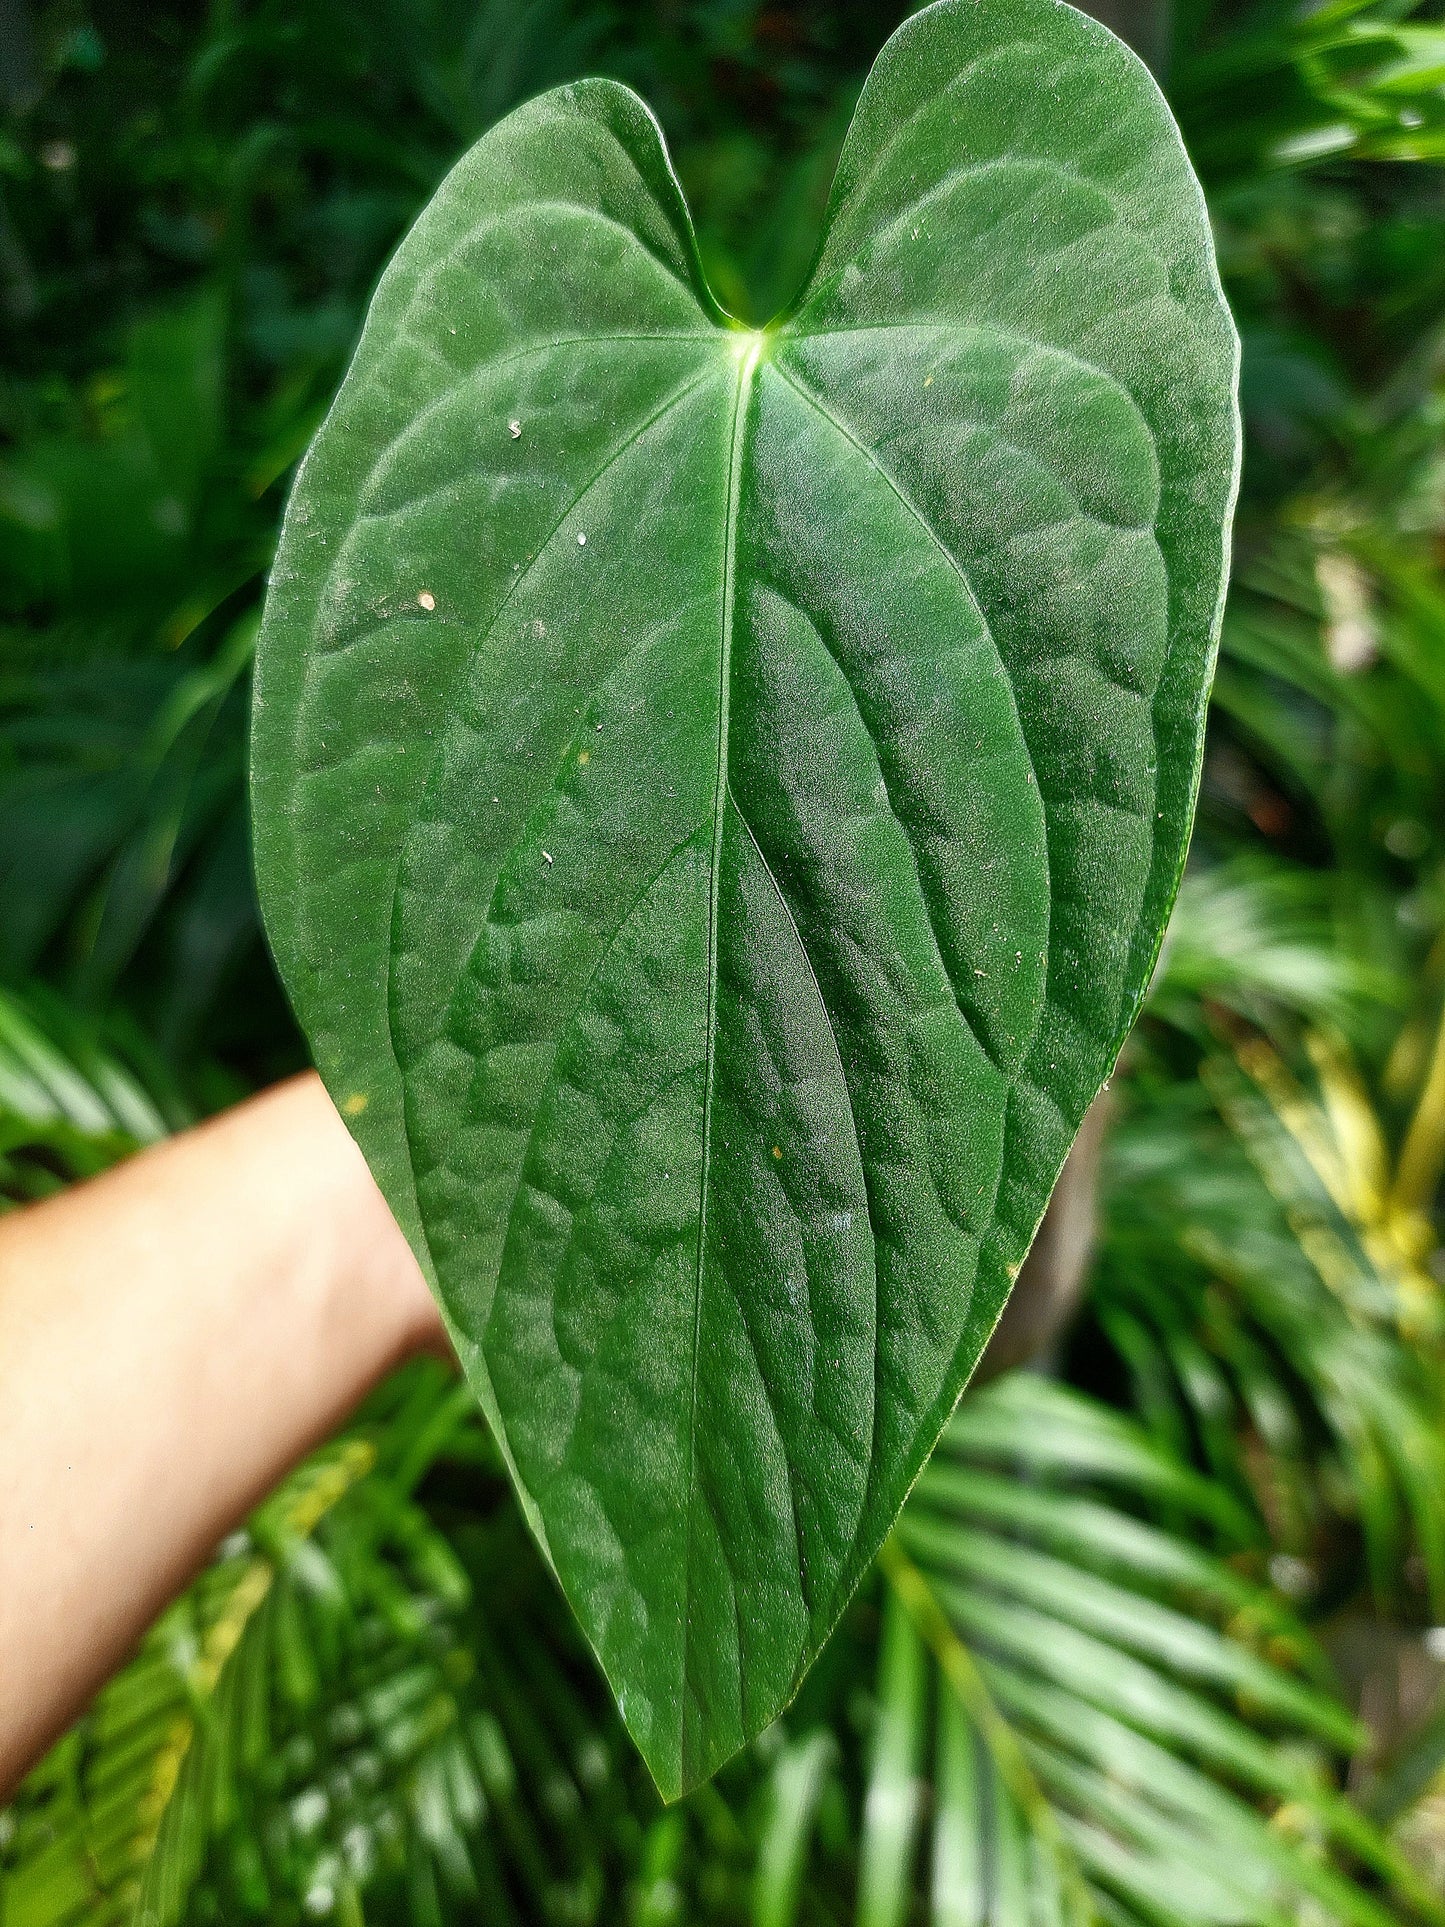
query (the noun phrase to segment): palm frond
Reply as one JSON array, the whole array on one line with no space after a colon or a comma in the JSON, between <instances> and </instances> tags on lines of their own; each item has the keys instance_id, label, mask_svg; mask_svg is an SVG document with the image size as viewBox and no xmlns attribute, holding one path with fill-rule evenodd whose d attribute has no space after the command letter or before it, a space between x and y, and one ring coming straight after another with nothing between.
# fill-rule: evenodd
<instances>
[{"instance_id":1,"label":"palm frond","mask_svg":"<svg viewBox=\"0 0 1445 1927\"><path fill-rule=\"evenodd\" d=\"M1390 972L1342 943L1326 876L1257 852L1212 865L1195 865L1184 879L1151 995L1152 1011L1190 1029L1197 1025L1199 999L1208 998L1258 1022L1280 1009L1345 1027L1363 1005L1403 1003L1402 986Z\"/></svg>"},{"instance_id":2,"label":"palm frond","mask_svg":"<svg viewBox=\"0 0 1445 1927\"><path fill-rule=\"evenodd\" d=\"M1286 1605L1197 1541L1237 1548L1250 1520L1218 1488L1117 1413L1049 1382L1015 1374L966 1401L909 1504L880 1569L792 1715L683 1808L664 1814L647 1786L512 1503L467 1395L430 1366L402 1375L361 1424L295 1475L153 1632L143 1652L29 1783L9 1816L0 1865L6 1927L292 1919L593 1922L613 1920L901 1927L918 1920L1017 1927L1098 1920L1163 1927L1296 1921L1303 1905L1341 1924L1440 1918L1408 1866L1336 1790L1335 1769L1359 1738L1310 1639ZM448 1489L466 1486L466 1520L447 1527Z\"/></svg>"},{"instance_id":3,"label":"palm frond","mask_svg":"<svg viewBox=\"0 0 1445 1927\"><path fill-rule=\"evenodd\" d=\"M0 988L0 1210L46 1195L102 1169L188 1120L186 1106L155 1056L122 1019L106 1025L84 1014L42 986L23 991Z\"/></svg>"},{"instance_id":4,"label":"palm frond","mask_svg":"<svg viewBox=\"0 0 1445 1927\"><path fill-rule=\"evenodd\" d=\"M1287 1922L1312 1906L1327 1919L1384 1925L1412 1906L1426 1919L1442 1914L1411 1869L1336 1792L1331 1769L1359 1740L1353 1723L1321 1680L1321 1659L1278 1598L1246 1588L1233 1571L1147 1519L1150 1484L1120 1473L1086 1499L1061 1463L1048 1480L1014 1482L1035 1462L1034 1441L1064 1424L1085 1435L1096 1425L1106 1453L1132 1428L1078 1395L1020 1374L964 1405L908 1508L883 1560L895 1629L900 1608L934 1671L932 1917L936 1922L987 1921ZM923 1698L897 1652L880 1675L880 1695L903 1711ZM1140 1468L1154 1456L1135 1433ZM894 1682L910 1678L906 1702Z\"/></svg>"},{"instance_id":5,"label":"palm frond","mask_svg":"<svg viewBox=\"0 0 1445 1927\"><path fill-rule=\"evenodd\" d=\"M1111 1145L1109 1227L1096 1284L1094 1315L1128 1367L1139 1407L1159 1436L1204 1459L1235 1491L1251 1493L1294 1586L1325 1587L1331 1561L1351 1557L1331 1519L1361 1532L1376 1595L1396 1600L1409 1553L1418 1555L1431 1599L1441 1600L1445 1569L1439 1494L1445 1486L1445 1445L1437 1389L1442 1339L1438 1287L1423 1261L1434 1240L1427 1220L1396 1197L1384 1125L1341 1045L1315 1033L1307 1041L1314 1060L1307 1080L1259 1032L1225 1025L1202 1063L1200 1087L1154 1087L1122 1122Z\"/></svg>"}]
</instances>

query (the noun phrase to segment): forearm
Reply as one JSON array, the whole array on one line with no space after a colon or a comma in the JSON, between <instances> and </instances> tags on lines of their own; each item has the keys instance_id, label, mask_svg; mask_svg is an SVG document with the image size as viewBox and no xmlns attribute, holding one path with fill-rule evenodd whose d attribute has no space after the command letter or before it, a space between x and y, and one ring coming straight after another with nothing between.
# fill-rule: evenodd
<instances>
[{"instance_id":1,"label":"forearm","mask_svg":"<svg viewBox=\"0 0 1445 1927\"><path fill-rule=\"evenodd\" d=\"M330 1432L384 1373L411 1352L440 1340L442 1330L411 1253L316 1077L298 1078L74 1191L0 1221L0 1793L80 1710L168 1600L288 1467Z\"/></svg>"}]
</instances>

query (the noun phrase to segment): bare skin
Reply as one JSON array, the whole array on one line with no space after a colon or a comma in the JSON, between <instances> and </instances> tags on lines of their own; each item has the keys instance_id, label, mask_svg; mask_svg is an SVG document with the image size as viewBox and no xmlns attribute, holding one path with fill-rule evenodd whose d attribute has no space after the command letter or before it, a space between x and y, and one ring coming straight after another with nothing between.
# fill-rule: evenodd
<instances>
[{"instance_id":1,"label":"bare skin","mask_svg":"<svg viewBox=\"0 0 1445 1927\"><path fill-rule=\"evenodd\" d=\"M445 1346L445 1333L413 1257L318 1079L311 1075L288 1082L64 1195L0 1220L0 1799L76 1716L165 1605L286 1470L333 1431L379 1379L413 1352Z\"/></svg>"}]
</instances>

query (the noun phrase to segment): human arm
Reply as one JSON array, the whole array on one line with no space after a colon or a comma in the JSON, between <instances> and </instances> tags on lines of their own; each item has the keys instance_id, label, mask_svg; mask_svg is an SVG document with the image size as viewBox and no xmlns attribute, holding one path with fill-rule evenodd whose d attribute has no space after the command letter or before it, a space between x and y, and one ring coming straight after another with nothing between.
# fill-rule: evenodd
<instances>
[{"instance_id":1,"label":"human arm","mask_svg":"<svg viewBox=\"0 0 1445 1927\"><path fill-rule=\"evenodd\" d=\"M284 1471L329 1434L383 1375L413 1352L446 1344L442 1325L412 1254L317 1077L298 1077L76 1189L0 1220L0 1798L80 1710L157 1614Z\"/></svg>"}]
</instances>

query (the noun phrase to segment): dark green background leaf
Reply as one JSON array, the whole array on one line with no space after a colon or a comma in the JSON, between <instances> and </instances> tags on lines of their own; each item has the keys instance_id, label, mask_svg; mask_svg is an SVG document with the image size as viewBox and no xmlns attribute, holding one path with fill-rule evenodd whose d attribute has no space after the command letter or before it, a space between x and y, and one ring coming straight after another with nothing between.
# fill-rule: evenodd
<instances>
[{"instance_id":1,"label":"dark green background leaf","mask_svg":"<svg viewBox=\"0 0 1445 1927\"><path fill-rule=\"evenodd\" d=\"M440 1295L529 1514L665 1793L695 1784L784 1705L886 1532L995 1322L1077 1125L1138 1010L1178 879L1192 807L1236 466L1235 354L1200 195L1167 110L1140 64L1092 21L1044 0L943 1L900 29L874 69L845 144L818 258L793 308L760 334L732 325L704 285L686 210L651 116L624 87L589 81L544 96L506 118L453 170L383 278L347 383L297 479L257 662L254 782L259 872L271 941L324 1073Z\"/></svg>"}]
</instances>

